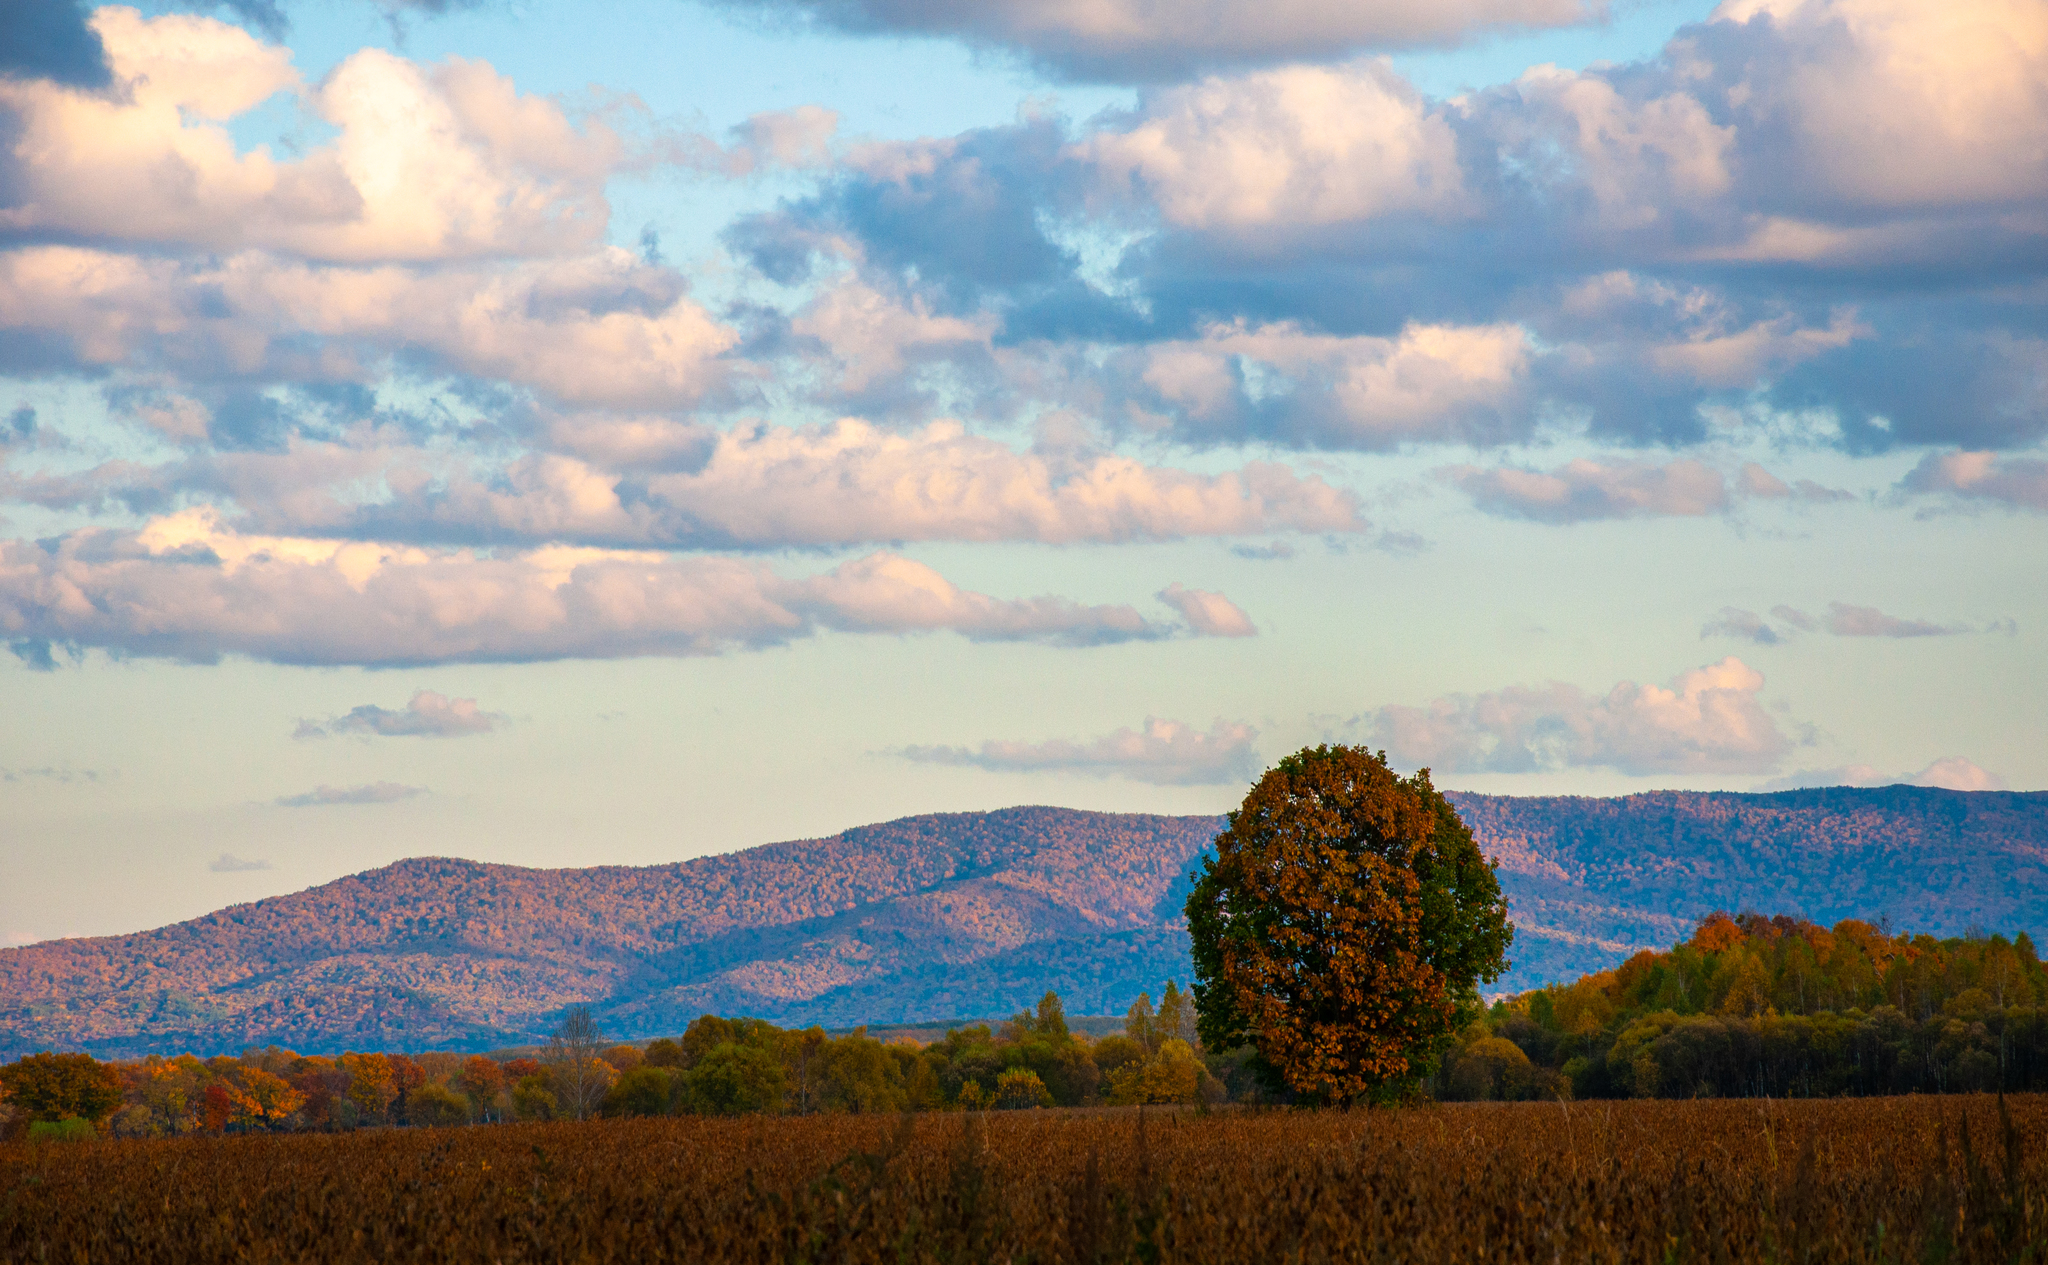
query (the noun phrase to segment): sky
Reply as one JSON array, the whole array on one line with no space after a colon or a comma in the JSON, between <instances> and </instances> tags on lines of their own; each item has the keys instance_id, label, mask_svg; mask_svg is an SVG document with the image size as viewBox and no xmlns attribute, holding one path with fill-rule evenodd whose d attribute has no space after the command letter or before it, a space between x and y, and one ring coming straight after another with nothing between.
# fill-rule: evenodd
<instances>
[{"instance_id":1,"label":"sky","mask_svg":"<svg viewBox=\"0 0 2048 1265\"><path fill-rule=\"evenodd\" d=\"M45 0L0 11L0 646L0 945L144 929L422 854L545 866L660 863L919 813L1038 803L1118 811L1225 812L1275 759L1313 742L1364 743L1447 788L1525 795L1894 783L2018 791L2048 787L2048 332L2048 7L2035 0L1271 0L620 0L331 0L105 6Z\"/></svg>"}]
</instances>

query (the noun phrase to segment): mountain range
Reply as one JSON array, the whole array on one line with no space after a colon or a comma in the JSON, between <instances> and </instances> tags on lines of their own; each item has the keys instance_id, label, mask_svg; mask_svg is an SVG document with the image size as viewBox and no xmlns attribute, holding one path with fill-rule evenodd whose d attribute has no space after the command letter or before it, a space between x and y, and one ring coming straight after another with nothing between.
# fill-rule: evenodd
<instances>
[{"instance_id":1,"label":"mountain range","mask_svg":"<svg viewBox=\"0 0 2048 1265\"><path fill-rule=\"evenodd\" d=\"M1191 871L1224 823L1220 817L1173 817L1026 807L991 812L928 815L666 865L551 870L422 857L156 930L0 949L0 1056L44 1048L86 1049L105 1056L230 1050L271 1041L309 1052L373 1048L485 1048L533 1038L571 1004L590 1003L607 1033L624 1038L677 1033L699 1013L753 1014L782 1023L896 1023L1014 1013L1054 988L1072 1013L1118 1013L1139 993L1190 974L1182 909ZM1499 871L1517 926L1512 969L1491 989L1514 991L1608 967L1642 948L1669 946L1712 908L1794 913L1827 923L1853 915L1938 934L2048 929L2048 793L1961 792L1900 786L1756 794L1657 792L1610 799L1450 795Z\"/></svg>"}]
</instances>

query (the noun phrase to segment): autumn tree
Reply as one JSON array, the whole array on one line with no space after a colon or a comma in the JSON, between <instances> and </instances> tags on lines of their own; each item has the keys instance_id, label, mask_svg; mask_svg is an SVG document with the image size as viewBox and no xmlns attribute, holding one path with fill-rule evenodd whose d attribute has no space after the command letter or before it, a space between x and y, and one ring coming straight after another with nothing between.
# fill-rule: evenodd
<instances>
[{"instance_id":1,"label":"autumn tree","mask_svg":"<svg viewBox=\"0 0 2048 1265\"><path fill-rule=\"evenodd\" d=\"M397 1089L391 1060L382 1053L344 1052L339 1061L339 1067L347 1073L349 1080L346 1096L364 1121L383 1122L397 1095Z\"/></svg>"},{"instance_id":2,"label":"autumn tree","mask_svg":"<svg viewBox=\"0 0 2048 1265\"><path fill-rule=\"evenodd\" d=\"M57 1054L45 1051L0 1067L0 1086L6 1101L31 1122L53 1122L75 1117L98 1125L122 1105L124 1098L122 1080L114 1065L104 1064L83 1053Z\"/></svg>"},{"instance_id":3,"label":"autumn tree","mask_svg":"<svg viewBox=\"0 0 2048 1265\"><path fill-rule=\"evenodd\" d=\"M490 1119L492 1111L507 1085L507 1076L502 1064L481 1055L472 1055L465 1061L454 1082L470 1101L473 1112L480 1119Z\"/></svg>"},{"instance_id":4,"label":"autumn tree","mask_svg":"<svg viewBox=\"0 0 2048 1265\"><path fill-rule=\"evenodd\" d=\"M1477 984L1500 976L1512 931L1494 872L1449 802L1431 785L1427 769L1402 779L1378 756L1361 748L1323 745L1288 756L1253 786L1200 871L1186 906L1192 940L1199 1035L1212 1051L1252 1044L1261 1075L1317 1102L1336 1103L1397 1094L1420 1077L1451 1044L1462 1020L1477 1011Z\"/></svg>"}]
</instances>

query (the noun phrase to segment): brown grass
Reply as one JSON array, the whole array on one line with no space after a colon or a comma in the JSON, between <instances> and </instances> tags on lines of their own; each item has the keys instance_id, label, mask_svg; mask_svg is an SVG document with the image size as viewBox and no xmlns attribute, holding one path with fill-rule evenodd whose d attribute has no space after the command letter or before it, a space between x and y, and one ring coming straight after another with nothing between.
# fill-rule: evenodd
<instances>
[{"instance_id":1,"label":"brown grass","mask_svg":"<svg viewBox=\"0 0 2048 1265\"><path fill-rule=\"evenodd\" d=\"M1998 1102L1988 1098L1465 1105L1393 1111L1178 1114L1024 1112L969 1116L642 1120L311 1135L0 1147L0 1262L768 1261L1257 1261L2048 1261L2048 1097Z\"/></svg>"}]
</instances>

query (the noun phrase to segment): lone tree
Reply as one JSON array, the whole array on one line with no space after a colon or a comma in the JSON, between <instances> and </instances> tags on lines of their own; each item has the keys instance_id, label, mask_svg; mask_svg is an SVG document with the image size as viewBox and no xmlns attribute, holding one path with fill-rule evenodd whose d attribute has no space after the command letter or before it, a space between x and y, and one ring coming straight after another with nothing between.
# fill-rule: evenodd
<instances>
[{"instance_id":1,"label":"lone tree","mask_svg":"<svg viewBox=\"0 0 2048 1265\"><path fill-rule=\"evenodd\" d=\"M578 1005L569 1009L543 1049L541 1061L552 1070L559 1104L578 1120L594 1113L614 1079L608 1066L601 1066L599 1052L605 1043L589 1006Z\"/></svg>"},{"instance_id":2,"label":"lone tree","mask_svg":"<svg viewBox=\"0 0 2048 1265\"><path fill-rule=\"evenodd\" d=\"M1427 769L1400 779L1380 755L1356 747L1318 746L1287 757L1255 783L1203 866L1185 908L1193 943L1197 1024L1202 1043L1213 1051L1253 1044L1257 1068L1268 1081L1325 1104L1396 1096L1413 1084L1448 1047L1462 1019L1478 1006L1477 982L1499 977L1513 932L1495 875L1450 803L1431 785Z\"/></svg>"}]
</instances>

